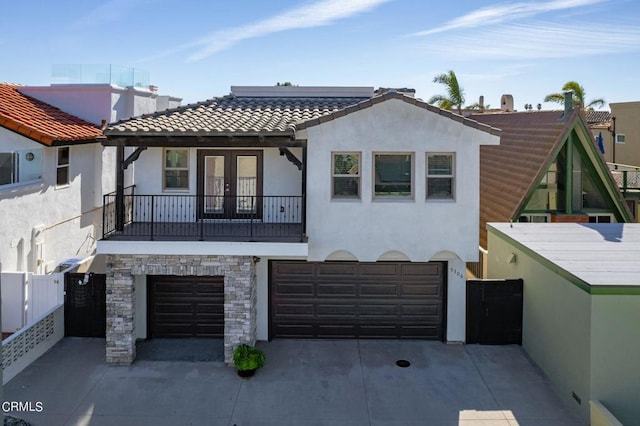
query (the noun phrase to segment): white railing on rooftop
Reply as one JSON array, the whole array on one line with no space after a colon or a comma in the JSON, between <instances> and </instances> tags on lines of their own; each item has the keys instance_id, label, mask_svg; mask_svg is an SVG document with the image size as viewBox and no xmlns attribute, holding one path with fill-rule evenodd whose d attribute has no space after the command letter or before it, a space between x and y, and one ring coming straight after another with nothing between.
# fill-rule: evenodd
<instances>
[{"instance_id":1,"label":"white railing on rooftop","mask_svg":"<svg viewBox=\"0 0 640 426\"><path fill-rule=\"evenodd\" d=\"M149 87L150 83L150 79L149 72L137 69L137 68L104 64L96 65L64 64L52 65L52 84L113 84L122 87Z\"/></svg>"}]
</instances>

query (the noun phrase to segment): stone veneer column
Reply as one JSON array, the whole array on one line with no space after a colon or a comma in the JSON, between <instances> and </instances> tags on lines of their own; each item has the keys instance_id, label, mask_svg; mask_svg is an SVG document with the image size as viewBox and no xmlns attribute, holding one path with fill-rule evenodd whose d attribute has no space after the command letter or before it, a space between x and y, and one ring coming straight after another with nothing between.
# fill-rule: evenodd
<instances>
[{"instance_id":1,"label":"stone veneer column","mask_svg":"<svg viewBox=\"0 0 640 426\"><path fill-rule=\"evenodd\" d=\"M241 344L255 345L256 340L257 290L255 263L251 257L236 257L235 262L231 263L229 273L225 275L225 301L224 305L225 327L224 350L225 362L231 365L233 361L233 352L236 347Z\"/></svg>"},{"instance_id":2,"label":"stone veneer column","mask_svg":"<svg viewBox=\"0 0 640 426\"><path fill-rule=\"evenodd\" d=\"M106 361L110 364L128 365L132 363L136 355L136 340L134 316L135 302L135 289L133 277L131 273L131 264L126 259L116 255L108 255L107 259L106 276Z\"/></svg>"}]
</instances>

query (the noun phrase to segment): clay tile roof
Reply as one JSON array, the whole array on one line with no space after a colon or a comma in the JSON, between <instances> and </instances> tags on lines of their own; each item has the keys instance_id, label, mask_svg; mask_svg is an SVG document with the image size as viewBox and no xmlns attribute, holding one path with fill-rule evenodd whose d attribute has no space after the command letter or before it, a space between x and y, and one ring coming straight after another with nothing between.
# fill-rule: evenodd
<instances>
[{"instance_id":1,"label":"clay tile roof","mask_svg":"<svg viewBox=\"0 0 640 426\"><path fill-rule=\"evenodd\" d=\"M588 124L609 123L612 116L610 112L606 111L588 111L585 115L585 119Z\"/></svg>"},{"instance_id":2,"label":"clay tile roof","mask_svg":"<svg viewBox=\"0 0 640 426\"><path fill-rule=\"evenodd\" d=\"M183 136L221 134L246 135L293 135L295 131L332 120L391 98L400 99L483 131L498 134L497 130L430 105L424 102L398 92L386 92L373 97L272 97L225 96L156 113L121 121L108 127L105 133L111 136L141 135L154 136L164 135Z\"/></svg>"},{"instance_id":3,"label":"clay tile roof","mask_svg":"<svg viewBox=\"0 0 640 426\"><path fill-rule=\"evenodd\" d=\"M225 96L183 106L118 122L108 127L105 133L109 135L146 135L151 136L171 134L175 136L218 134L253 135L260 134L269 135L293 135L297 122L316 118L337 111L361 101L367 98L338 97L245 97Z\"/></svg>"},{"instance_id":4,"label":"clay tile roof","mask_svg":"<svg viewBox=\"0 0 640 426\"><path fill-rule=\"evenodd\" d=\"M485 124L502 130L500 146L480 146L480 246L487 248L486 222L508 222L512 220L526 197L544 173L546 164L551 160L555 147L563 141L567 126L575 120L570 119L562 120L563 111L544 111L540 112L505 113L499 114L473 114L471 118Z\"/></svg>"},{"instance_id":5,"label":"clay tile roof","mask_svg":"<svg viewBox=\"0 0 640 426\"><path fill-rule=\"evenodd\" d=\"M64 112L57 108L31 97L24 95L18 91L20 86L14 84L0 83L0 125L10 130L48 146L80 142L85 143L103 137L102 131L96 126L79 118Z\"/></svg>"}]
</instances>

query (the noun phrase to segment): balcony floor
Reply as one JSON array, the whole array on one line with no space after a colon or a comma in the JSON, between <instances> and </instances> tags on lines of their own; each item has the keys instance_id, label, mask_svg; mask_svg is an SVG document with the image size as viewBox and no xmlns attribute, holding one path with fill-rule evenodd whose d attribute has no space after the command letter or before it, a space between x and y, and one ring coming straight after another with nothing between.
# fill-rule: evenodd
<instances>
[{"instance_id":1,"label":"balcony floor","mask_svg":"<svg viewBox=\"0 0 640 426\"><path fill-rule=\"evenodd\" d=\"M123 232L114 232L103 237L104 240L121 241L220 241L247 242L303 242L302 225L298 223L260 223L207 221L192 223L154 223L152 233L152 224L143 222L130 223L125 226Z\"/></svg>"}]
</instances>

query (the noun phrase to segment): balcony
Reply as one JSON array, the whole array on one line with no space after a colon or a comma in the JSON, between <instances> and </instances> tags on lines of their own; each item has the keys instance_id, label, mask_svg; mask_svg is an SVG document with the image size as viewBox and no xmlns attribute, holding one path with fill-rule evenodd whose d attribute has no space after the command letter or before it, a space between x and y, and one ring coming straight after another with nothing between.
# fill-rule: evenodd
<instances>
[{"instance_id":1,"label":"balcony","mask_svg":"<svg viewBox=\"0 0 640 426\"><path fill-rule=\"evenodd\" d=\"M207 196L185 195L135 195L131 186L125 193L123 202L124 218L118 227L116 194L104 195L103 228L103 239L125 241L226 241L249 242L303 242L307 240L304 234L304 209L302 196L265 196L243 195Z\"/></svg>"},{"instance_id":2,"label":"balcony","mask_svg":"<svg viewBox=\"0 0 640 426\"><path fill-rule=\"evenodd\" d=\"M623 193L624 194L631 191L640 191L640 167L612 163L608 163L609 168L618 186Z\"/></svg>"}]
</instances>

